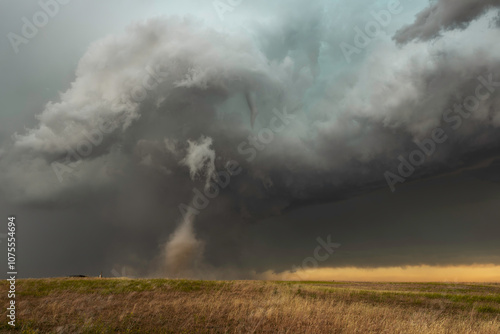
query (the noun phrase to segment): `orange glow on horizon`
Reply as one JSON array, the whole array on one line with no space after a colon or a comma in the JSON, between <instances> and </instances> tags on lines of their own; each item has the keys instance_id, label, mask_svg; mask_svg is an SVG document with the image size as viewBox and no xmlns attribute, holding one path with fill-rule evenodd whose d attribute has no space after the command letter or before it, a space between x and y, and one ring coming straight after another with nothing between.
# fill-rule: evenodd
<instances>
[{"instance_id":1,"label":"orange glow on horizon","mask_svg":"<svg viewBox=\"0 0 500 334\"><path fill-rule=\"evenodd\" d=\"M421 266L393 267L367 268L345 267L347 268L322 268L303 270L294 273L290 272L277 273L267 272L263 274L263 279L274 280L289 280L340 281L354 281L421 282L500 282L500 265L470 265L448 266L429 266L425 265Z\"/></svg>"}]
</instances>

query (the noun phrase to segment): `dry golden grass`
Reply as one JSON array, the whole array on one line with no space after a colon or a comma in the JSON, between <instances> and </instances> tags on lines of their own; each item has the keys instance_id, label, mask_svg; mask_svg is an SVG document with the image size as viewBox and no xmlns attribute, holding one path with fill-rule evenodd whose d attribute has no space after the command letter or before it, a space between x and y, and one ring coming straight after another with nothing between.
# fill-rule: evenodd
<instances>
[{"instance_id":1,"label":"dry golden grass","mask_svg":"<svg viewBox=\"0 0 500 334\"><path fill-rule=\"evenodd\" d=\"M4 323L0 329L4 333L281 333L482 333L500 333L500 284L409 284L328 282L196 281L178 280L78 279L31 279L17 281L17 307L18 327L14 330ZM7 286L4 281L0 286L1 294L6 294Z\"/></svg>"}]
</instances>

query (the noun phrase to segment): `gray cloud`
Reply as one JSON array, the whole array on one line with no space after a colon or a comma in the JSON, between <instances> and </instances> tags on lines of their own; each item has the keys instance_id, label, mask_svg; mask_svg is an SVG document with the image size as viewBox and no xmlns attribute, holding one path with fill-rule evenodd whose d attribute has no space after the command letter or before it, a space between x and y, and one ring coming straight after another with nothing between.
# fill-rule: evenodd
<instances>
[{"instance_id":1,"label":"gray cloud","mask_svg":"<svg viewBox=\"0 0 500 334\"><path fill-rule=\"evenodd\" d=\"M500 4L495 0L437 0L427 8L420 12L416 17L415 22L400 29L394 36L395 41L400 44L408 43L412 40L419 40L426 41L437 37L444 31L456 29L465 29L473 21L491 9L496 7L500 7Z\"/></svg>"},{"instance_id":2,"label":"gray cloud","mask_svg":"<svg viewBox=\"0 0 500 334\"><path fill-rule=\"evenodd\" d=\"M500 10L497 15L493 20L494 24L499 28L500 28Z\"/></svg>"},{"instance_id":3,"label":"gray cloud","mask_svg":"<svg viewBox=\"0 0 500 334\"><path fill-rule=\"evenodd\" d=\"M0 156L3 207L15 208L26 213L25 219L57 227L55 234L73 254L81 252L70 241L83 234L97 246L92 254L107 254L99 260L76 256L74 261L87 270L121 264L142 275L168 275L218 277L252 277L256 271L286 270L311 253L310 241L330 233L345 249L337 264L367 266L428 263L439 264L494 262L494 226L487 235L476 234L486 243L470 242L467 253L452 253L469 240L472 215L464 215L454 233L452 201L440 199L457 191L453 179L471 189L484 210L492 213L498 178L491 166L480 163L495 158L499 140L500 112L500 72L499 30L486 27L478 39L470 28L459 32L461 44L446 36L447 43L395 45L387 33L355 64L347 65L337 47L346 37L336 29L338 14L333 4L296 2L296 6L268 8L262 3L238 7L244 28L237 24L223 31L198 19L169 16L132 24L125 33L112 35L93 43L78 64L73 82L61 96L41 109L35 126L16 134ZM449 137L399 191L393 196L386 188L383 171L398 169L398 156L411 153L437 127L443 128ZM490 94L465 119L449 108L476 94L480 79L492 81L491 87L479 90ZM234 161L242 168L211 198L202 199L201 192L214 191L212 174L227 170ZM79 267L63 257L57 262L67 267L34 268L31 275L56 275ZM198 206L196 217L184 217L180 206ZM357 12L354 26L367 18L359 13L360 1L345 11ZM430 215L442 205L447 219ZM483 180L471 187L463 177ZM93 239L91 231L104 230L104 234ZM425 243L425 250L417 257L414 253ZM418 231L419 221L414 214L427 223ZM468 203L463 191L460 203ZM415 208L421 200L426 209ZM436 250L449 253L435 256ZM481 189L481 182L492 183ZM440 231L432 234L437 223Z\"/></svg>"}]
</instances>

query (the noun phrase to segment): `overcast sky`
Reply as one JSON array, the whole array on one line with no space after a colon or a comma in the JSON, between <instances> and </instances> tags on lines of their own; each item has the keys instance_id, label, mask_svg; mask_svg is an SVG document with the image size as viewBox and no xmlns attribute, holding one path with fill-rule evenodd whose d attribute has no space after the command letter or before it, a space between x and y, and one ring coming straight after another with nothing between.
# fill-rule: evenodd
<instances>
[{"instance_id":1,"label":"overcast sky","mask_svg":"<svg viewBox=\"0 0 500 334\"><path fill-rule=\"evenodd\" d=\"M281 273L310 268L500 265L500 173L500 44L500 6L496 0L378 1L231 1L79 0L1 1L0 6L0 213L5 221L11 213L17 216L19 274L23 277L62 276L72 274L220 278L260 278L265 273Z\"/></svg>"}]
</instances>

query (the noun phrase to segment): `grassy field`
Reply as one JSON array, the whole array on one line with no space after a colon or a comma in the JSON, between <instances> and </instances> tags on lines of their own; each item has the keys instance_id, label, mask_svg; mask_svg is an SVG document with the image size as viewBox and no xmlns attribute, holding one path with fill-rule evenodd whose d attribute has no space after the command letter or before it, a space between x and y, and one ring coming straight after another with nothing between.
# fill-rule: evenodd
<instances>
[{"instance_id":1,"label":"grassy field","mask_svg":"<svg viewBox=\"0 0 500 334\"><path fill-rule=\"evenodd\" d=\"M482 333L500 333L500 284L391 283L315 282L216 281L199 281L156 279L126 279L59 278L55 279L26 279L17 281L17 328L13 331L3 316L0 332L5 333L364 333ZM3 281L0 286L1 294L7 296L7 282ZM5 313L8 298L4 298L3 307Z\"/></svg>"}]
</instances>

